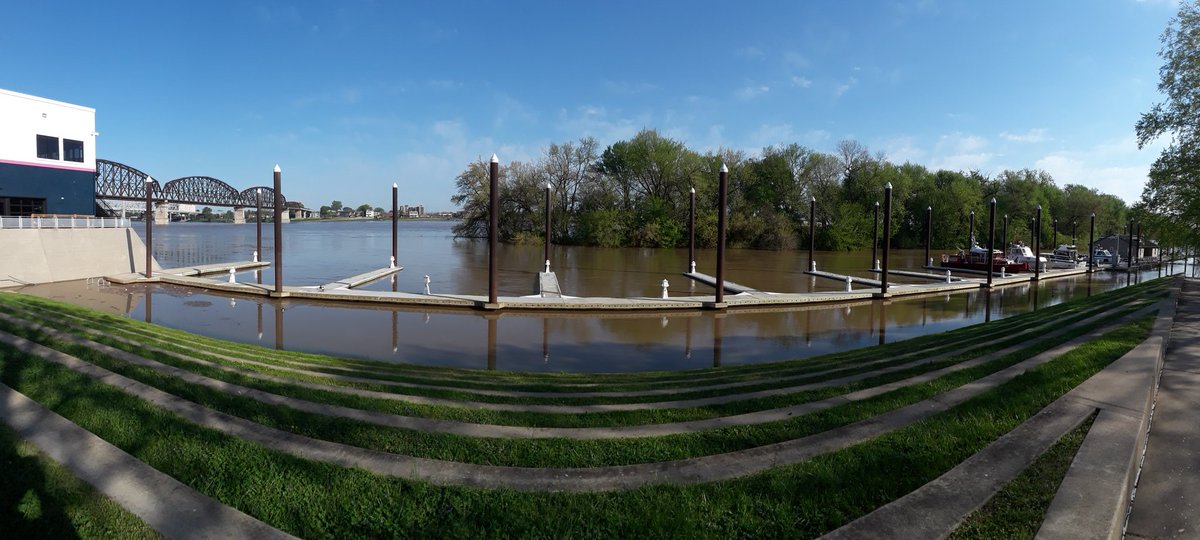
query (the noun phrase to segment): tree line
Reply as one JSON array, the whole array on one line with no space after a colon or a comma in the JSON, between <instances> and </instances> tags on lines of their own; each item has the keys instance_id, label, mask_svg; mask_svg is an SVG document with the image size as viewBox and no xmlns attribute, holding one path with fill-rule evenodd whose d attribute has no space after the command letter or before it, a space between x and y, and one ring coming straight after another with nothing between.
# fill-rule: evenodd
<instances>
[{"instance_id":1,"label":"tree line","mask_svg":"<svg viewBox=\"0 0 1200 540\"><path fill-rule=\"evenodd\" d=\"M849 250L871 247L874 205L882 200L884 184L892 183L892 247L915 248L924 246L926 208L932 208L931 245L936 249L967 247L970 213L975 212L977 237L984 244L989 199L997 199L997 243L1003 214L1009 215L1009 240L1029 239L1036 207L1043 207L1042 245L1050 245L1054 237L1053 220L1058 219L1059 240L1065 242L1077 225L1079 244L1086 244L1090 216L1095 213L1097 238L1122 231L1130 212L1121 199L1078 184L1059 187L1047 172L1033 169L1005 170L991 178L976 171L931 170L915 163L895 164L852 139L840 142L833 153L818 152L793 143L768 147L755 156L728 149L700 153L650 128L601 149L593 138L551 145L532 163L515 161L499 167L499 240L514 243L542 243L545 211L544 188L551 185L552 239L554 243L611 247L686 247L690 190L696 197L696 244L701 247L716 246L718 171L723 163L728 166L727 246L781 250L807 247L809 218L815 217L815 245L820 250ZM469 164L456 180L457 192L450 200L463 209L463 218L453 231L459 237L487 237L489 222L489 164L481 159ZM815 198L815 216L809 216L809 198Z\"/></svg>"}]
</instances>

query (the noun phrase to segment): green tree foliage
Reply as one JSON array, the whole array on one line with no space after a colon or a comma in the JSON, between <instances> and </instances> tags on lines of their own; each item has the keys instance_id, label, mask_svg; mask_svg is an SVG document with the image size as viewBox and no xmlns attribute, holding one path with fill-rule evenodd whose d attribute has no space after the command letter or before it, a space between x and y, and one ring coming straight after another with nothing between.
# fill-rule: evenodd
<instances>
[{"instance_id":1,"label":"green tree foliage","mask_svg":"<svg viewBox=\"0 0 1200 540\"><path fill-rule=\"evenodd\" d=\"M689 194L695 188L697 246L710 248L716 245L719 168L728 166L727 246L788 250L808 247L810 219L815 219L816 247L825 250L869 249L874 225L872 211L888 183L892 186L892 245L901 249L924 246L926 209L932 208L931 246L938 249L968 246L970 214L976 213L976 241L986 243L988 199L998 199L997 241L1001 241L1002 214L1010 215L1009 240L1029 239L1030 221L1038 205L1043 207L1042 245L1050 245L1054 234L1049 222L1057 215L1062 240L1069 238L1072 220L1080 224L1081 235L1092 212L1097 214L1097 235L1115 232L1127 217L1122 200L1076 184L1060 189L1046 172L1036 170L1002 171L994 180L973 171L931 171L915 163L893 164L854 141L842 141L834 154L819 153L795 144L770 146L754 157L725 148L701 154L653 130L644 130L627 140L617 141L600 151L592 138L552 145L532 164L515 162L499 167L499 239L506 242L541 243L545 213L544 188L551 185L555 243L602 246L686 247ZM488 230L488 163L476 160L459 175L452 202L463 208L463 220L454 228L457 236L483 238ZM809 216L809 199L816 198L816 216Z\"/></svg>"},{"instance_id":2,"label":"green tree foliage","mask_svg":"<svg viewBox=\"0 0 1200 540\"><path fill-rule=\"evenodd\" d=\"M1160 67L1158 88L1166 97L1165 101L1155 104L1149 112L1143 114L1135 126L1140 148L1166 135L1171 139L1153 165L1139 205L1140 213L1148 217L1146 225L1159 229L1158 234L1172 237L1193 244L1200 238L1194 224L1200 222L1200 9L1194 1L1181 2L1176 18L1171 20L1161 37L1163 47L1159 52L1165 63Z\"/></svg>"}]
</instances>

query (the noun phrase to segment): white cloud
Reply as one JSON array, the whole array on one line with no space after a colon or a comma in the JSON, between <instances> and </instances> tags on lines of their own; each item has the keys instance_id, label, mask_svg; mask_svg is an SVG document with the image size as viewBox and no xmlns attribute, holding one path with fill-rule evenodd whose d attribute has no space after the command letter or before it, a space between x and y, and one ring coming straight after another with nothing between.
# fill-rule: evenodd
<instances>
[{"instance_id":1,"label":"white cloud","mask_svg":"<svg viewBox=\"0 0 1200 540\"><path fill-rule=\"evenodd\" d=\"M1141 150L1137 148L1135 137L1131 135L1120 139L1101 142L1088 149L1059 151L1049 153L1036 160L1035 167L1046 171L1052 175L1058 185L1081 184L1119 197L1131 204L1139 200L1151 166L1163 148L1163 144L1156 144Z\"/></svg>"},{"instance_id":2,"label":"white cloud","mask_svg":"<svg viewBox=\"0 0 1200 540\"><path fill-rule=\"evenodd\" d=\"M898 164L902 164L906 162L919 163L925 158L926 154L917 144L914 138L910 137L899 137L884 142L882 146L882 150L889 161Z\"/></svg>"},{"instance_id":3,"label":"white cloud","mask_svg":"<svg viewBox=\"0 0 1200 540\"><path fill-rule=\"evenodd\" d=\"M802 53L792 51L784 53L783 60L784 65L796 68L806 68L810 67L811 63Z\"/></svg>"},{"instance_id":4,"label":"white cloud","mask_svg":"<svg viewBox=\"0 0 1200 540\"><path fill-rule=\"evenodd\" d=\"M659 87L653 83L637 82L615 81L605 81L604 86L610 92L621 95L635 95L655 90Z\"/></svg>"},{"instance_id":5,"label":"white cloud","mask_svg":"<svg viewBox=\"0 0 1200 540\"><path fill-rule=\"evenodd\" d=\"M760 48L751 46L745 46L734 51L736 56L750 59L759 60L765 58L766 54Z\"/></svg>"},{"instance_id":6,"label":"white cloud","mask_svg":"<svg viewBox=\"0 0 1200 540\"><path fill-rule=\"evenodd\" d=\"M979 136L955 132L951 134L941 136L935 145L932 153L930 167L935 170L942 169L959 171L974 170L982 170L986 171L996 153L984 151L989 144L987 140Z\"/></svg>"},{"instance_id":7,"label":"white cloud","mask_svg":"<svg viewBox=\"0 0 1200 540\"><path fill-rule=\"evenodd\" d=\"M843 95L855 86L856 86L859 80L855 77L851 77L844 83L835 87L834 92L834 97L839 97Z\"/></svg>"},{"instance_id":8,"label":"white cloud","mask_svg":"<svg viewBox=\"0 0 1200 540\"><path fill-rule=\"evenodd\" d=\"M806 78L799 76L794 76L790 78L793 86L804 88L808 88L812 86L812 81Z\"/></svg>"},{"instance_id":9,"label":"white cloud","mask_svg":"<svg viewBox=\"0 0 1200 540\"><path fill-rule=\"evenodd\" d=\"M443 80L440 79L436 80L431 80L427 81L427 85L431 88L437 90L452 90L460 88L463 84L461 82L452 80Z\"/></svg>"},{"instance_id":10,"label":"white cloud","mask_svg":"<svg viewBox=\"0 0 1200 540\"><path fill-rule=\"evenodd\" d=\"M1028 130L1024 133L1011 133L1006 131L1001 133L1000 137L1006 140L1015 142L1032 143L1043 142L1048 140L1047 135L1047 129L1043 128L1036 128Z\"/></svg>"},{"instance_id":11,"label":"white cloud","mask_svg":"<svg viewBox=\"0 0 1200 540\"><path fill-rule=\"evenodd\" d=\"M613 116L603 107L585 105L576 108L573 112L561 108L559 115L558 129L574 138L589 136L595 137L601 144L605 145L615 141L630 138L634 135L643 127L653 127L649 117L644 115L634 118L623 117L618 114Z\"/></svg>"},{"instance_id":12,"label":"white cloud","mask_svg":"<svg viewBox=\"0 0 1200 540\"><path fill-rule=\"evenodd\" d=\"M738 90L736 94L739 99L747 100L756 98L766 94L770 91L770 87L766 85L760 85L750 84Z\"/></svg>"}]
</instances>

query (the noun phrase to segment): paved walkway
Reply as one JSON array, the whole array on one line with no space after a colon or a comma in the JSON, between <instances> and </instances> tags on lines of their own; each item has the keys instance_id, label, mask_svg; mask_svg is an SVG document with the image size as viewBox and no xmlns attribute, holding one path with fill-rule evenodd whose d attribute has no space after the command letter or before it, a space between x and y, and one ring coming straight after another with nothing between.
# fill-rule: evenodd
<instances>
[{"instance_id":1,"label":"paved walkway","mask_svg":"<svg viewBox=\"0 0 1200 540\"><path fill-rule=\"evenodd\" d=\"M1174 323L1169 340L1141 475L1127 528L1127 538L1200 538L1200 279L1184 279Z\"/></svg>"}]
</instances>

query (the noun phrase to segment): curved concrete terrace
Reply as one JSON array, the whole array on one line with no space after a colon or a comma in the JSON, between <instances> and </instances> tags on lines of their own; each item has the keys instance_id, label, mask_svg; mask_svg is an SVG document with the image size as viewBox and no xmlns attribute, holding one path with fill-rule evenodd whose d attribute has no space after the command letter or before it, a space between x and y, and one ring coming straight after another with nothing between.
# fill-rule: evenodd
<instances>
[{"instance_id":1,"label":"curved concrete terrace","mask_svg":"<svg viewBox=\"0 0 1200 540\"><path fill-rule=\"evenodd\" d=\"M1183 376L1195 379L1193 341L1196 311L1175 310L1175 297L1156 304L1159 314L1149 339L977 454L928 484L833 532L830 537L876 538L913 537L939 537L955 529L964 517L984 502L1061 435L1095 412L1099 414L1039 530L1038 538L1122 537L1121 527L1130 505L1129 496L1138 477L1160 375L1174 352ZM746 463L773 453L770 466L777 466L781 456L803 460L808 453L793 447L804 438L739 453L688 459L675 468L660 463L608 468L606 478L592 479L581 469L572 470L571 478L558 478L552 469L523 470L519 490L581 490L577 483L594 483L589 488L605 491L658 482L681 484L710 481L755 471ZM805 446L836 448L906 423L968 398L980 388L1070 349L1075 343L1069 342L940 397L884 414L862 423L828 432L805 441ZM293 434L273 433L255 425L244 429L225 424L236 436L266 444L304 446L308 458L361 467L373 458L397 458L368 450L357 456L345 455L345 448L321 441L305 441ZM488 467L490 475L478 476L479 467L461 463L420 460L443 469L426 473L429 481L489 486L488 479L501 472L498 467ZM61 353L36 346L27 349L47 360L65 365L129 392L140 386ZM1140 508L1147 512L1130 520L1132 537L1136 522L1168 523L1164 517L1175 512L1150 500ZM1179 478L1144 476L1139 491L1166 490L1179 485ZM384 474L413 474L411 458L398 465L392 461ZM186 405L173 396L152 392L151 401L159 405ZM233 421L209 410L193 421ZM1186 421L1185 410L1162 420ZM43 429L57 434L65 428L37 423ZM0 410L0 417L11 423L13 414ZM1194 531L1185 528L1174 536L1186 537ZM710 461L732 457L732 462ZM1072 342L1086 341L1087 335Z\"/></svg>"}]
</instances>

